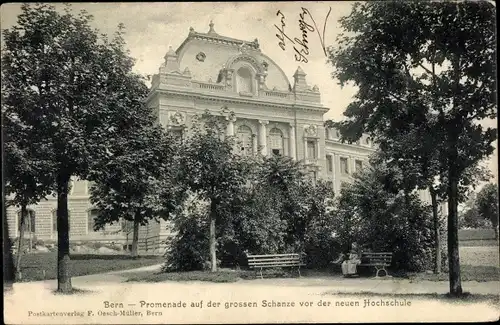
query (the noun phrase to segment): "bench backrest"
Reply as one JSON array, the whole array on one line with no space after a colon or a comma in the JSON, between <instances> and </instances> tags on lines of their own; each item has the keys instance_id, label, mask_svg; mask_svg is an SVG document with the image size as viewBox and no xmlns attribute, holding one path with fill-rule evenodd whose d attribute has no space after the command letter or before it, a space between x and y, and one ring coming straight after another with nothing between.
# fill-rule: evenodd
<instances>
[{"instance_id":1,"label":"bench backrest","mask_svg":"<svg viewBox=\"0 0 500 325\"><path fill-rule=\"evenodd\" d=\"M297 266L301 264L301 259L299 254L280 254L258 255L251 255L247 254L248 261L248 265L250 268L257 267L265 267L274 266L278 267L289 266Z\"/></svg>"},{"instance_id":2,"label":"bench backrest","mask_svg":"<svg viewBox=\"0 0 500 325\"><path fill-rule=\"evenodd\" d=\"M377 264L381 265L390 266L392 259L393 253L391 252L381 252L377 253L369 252L363 252L361 258L362 261L365 259L369 261L366 263L373 264Z\"/></svg>"}]
</instances>

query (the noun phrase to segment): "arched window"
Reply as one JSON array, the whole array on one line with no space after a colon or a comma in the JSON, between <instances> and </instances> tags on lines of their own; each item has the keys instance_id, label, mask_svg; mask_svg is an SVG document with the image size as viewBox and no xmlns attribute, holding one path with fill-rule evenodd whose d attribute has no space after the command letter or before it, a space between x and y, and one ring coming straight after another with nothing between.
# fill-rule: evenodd
<instances>
[{"instance_id":1,"label":"arched window","mask_svg":"<svg viewBox=\"0 0 500 325\"><path fill-rule=\"evenodd\" d=\"M236 74L237 90L239 92L253 93L253 87L252 74L249 69L245 67L240 67L242 68L239 68Z\"/></svg>"},{"instance_id":2,"label":"arched window","mask_svg":"<svg viewBox=\"0 0 500 325\"><path fill-rule=\"evenodd\" d=\"M274 128L270 130L269 135L269 142L270 152L274 155L283 155L283 136L282 131L276 128Z\"/></svg>"},{"instance_id":3,"label":"arched window","mask_svg":"<svg viewBox=\"0 0 500 325\"><path fill-rule=\"evenodd\" d=\"M27 213L26 217L24 221L24 231L28 232L35 233L36 228L35 221L35 212L31 209L27 209ZM18 229L20 232L21 228L21 218L22 216L21 211L18 214Z\"/></svg>"},{"instance_id":4,"label":"arched window","mask_svg":"<svg viewBox=\"0 0 500 325\"><path fill-rule=\"evenodd\" d=\"M90 209L92 210L88 211L88 218L87 222L88 226L88 233L96 231L94 229L95 220L99 215L99 211L96 209Z\"/></svg>"},{"instance_id":5,"label":"arched window","mask_svg":"<svg viewBox=\"0 0 500 325\"><path fill-rule=\"evenodd\" d=\"M52 219L53 231L56 232L57 232L57 209L54 209L52 213ZM68 231L70 228L71 218L70 213L68 210Z\"/></svg>"},{"instance_id":6,"label":"arched window","mask_svg":"<svg viewBox=\"0 0 500 325\"><path fill-rule=\"evenodd\" d=\"M247 126L243 125L238 128L237 135L239 152L244 155L248 155L253 154L253 147L252 134L252 130Z\"/></svg>"}]
</instances>

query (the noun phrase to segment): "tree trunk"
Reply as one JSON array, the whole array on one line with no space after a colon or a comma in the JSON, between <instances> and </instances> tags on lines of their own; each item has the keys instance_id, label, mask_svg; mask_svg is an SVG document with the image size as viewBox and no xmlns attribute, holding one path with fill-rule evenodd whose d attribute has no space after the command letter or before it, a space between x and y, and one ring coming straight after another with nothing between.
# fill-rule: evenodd
<instances>
[{"instance_id":1,"label":"tree trunk","mask_svg":"<svg viewBox=\"0 0 500 325\"><path fill-rule=\"evenodd\" d=\"M434 189L430 185L429 189L431 197L432 207L432 211L434 224L435 256L434 273L437 274L441 273L441 252L440 231L440 227L438 209L437 195Z\"/></svg>"},{"instance_id":2,"label":"tree trunk","mask_svg":"<svg viewBox=\"0 0 500 325\"><path fill-rule=\"evenodd\" d=\"M58 243L58 262L57 266L58 280L58 291L64 293L70 293L72 290L71 277L69 273L69 264L70 260L69 247L69 227L68 204L68 187L70 176L64 175L59 175L57 178L57 221Z\"/></svg>"},{"instance_id":3,"label":"tree trunk","mask_svg":"<svg viewBox=\"0 0 500 325\"><path fill-rule=\"evenodd\" d=\"M216 210L217 206L214 200L211 201L209 220L210 225L209 234L209 240L210 256L211 272L216 272L217 270L216 246L216 215L217 211Z\"/></svg>"},{"instance_id":4,"label":"tree trunk","mask_svg":"<svg viewBox=\"0 0 500 325\"><path fill-rule=\"evenodd\" d=\"M21 214L19 232L18 245L17 249L16 262L16 272L18 276L18 277L20 281L22 277L21 268L21 259L23 252L23 244L25 225L27 210L26 205L22 203L21 210Z\"/></svg>"},{"instance_id":5,"label":"tree trunk","mask_svg":"<svg viewBox=\"0 0 500 325\"><path fill-rule=\"evenodd\" d=\"M450 166L449 174L448 195L448 249L449 269L450 295L455 296L459 296L463 293L461 284L459 255L458 236L458 215L457 211L458 205L458 182L454 168Z\"/></svg>"},{"instance_id":6,"label":"tree trunk","mask_svg":"<svg viewBox=\"0 0 500 325\"><path fill-rule=\"evenodd\" d=\"M25 213L25 218L27 217L27 227L29 231L28 230L29 237L29 241L28 252L32 253L31 252L33 247L33 243L32 232L31 216L27 216Z\"/></svg>"},{"instance_id":7,"label":"tree trunk","mask_svg":"<svg viewBox=\"0 0 500 325\"><path fill-rule=\"evenodd\" d=\"M2 229L3 245L3 266L4 288L4 292L8 292L12 290L13 284L15 277L15 270L13 258L12 253L12 243L10 239L8 221L6 217L6 210L4 204L3 215L3 225Z\"/></svg>"},{"instance_id":8,"label":"tree trunk","mask_svg":"<svg viewBox=\"0 0 500 325\"><path fill-rule=\"evenodd\" d=\"M139 231L139 227L140 215L139 211L136 211L134 216L133 235L132 243L131 256L136 257L138 256L138 247Z\"/></svg>"},{"instance_id":9,"label":"tree trunk","mask_svg":"<svg viewBox=\"0 0 500 325\"><path fill-rule=\"evenodd\" d=\"M494 228L495 238L495 239L498 243L499 239L499 227L497 224Z\"/></svg>"}]
</instances>

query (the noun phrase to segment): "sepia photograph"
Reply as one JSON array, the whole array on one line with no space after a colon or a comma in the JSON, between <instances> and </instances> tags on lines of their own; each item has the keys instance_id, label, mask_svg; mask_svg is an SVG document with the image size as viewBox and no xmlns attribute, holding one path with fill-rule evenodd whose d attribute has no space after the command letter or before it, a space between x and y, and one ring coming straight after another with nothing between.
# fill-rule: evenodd
<instances>
[{"instance_id":1,"label":"sepia photograph","mask_svg":"<svg viewBox=\"0 0 500 325\"><path fill-rule=\"evenodd\" d=\"M233 324L270 323L495 322L500 316L496 4L491 1L391 1L24 3L5 3L0 6L1 52L2 215L4 320L5 324Z\"/></svg>"}]
</instances>

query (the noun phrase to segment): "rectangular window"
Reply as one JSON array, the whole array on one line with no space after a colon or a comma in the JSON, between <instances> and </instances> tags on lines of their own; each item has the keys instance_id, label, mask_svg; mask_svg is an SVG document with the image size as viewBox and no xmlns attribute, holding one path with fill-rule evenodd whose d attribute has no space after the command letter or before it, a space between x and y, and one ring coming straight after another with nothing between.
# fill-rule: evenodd
<instances>
[{"instance_id":1,"label":"rectangular window","mask_svg":"<svg viewBox=\"0 0 500 325\"><path fill-rule=\"evenodd\" d=\"M327 181L327 184L329 188L333 189L333 181Z\"/></svg>"},{"instance_id":2,"label":"rectangular window","mask_svg":"<svg viewBox=\"0 0 500 325\"><path fill-rule=\"evenodd\" d=\"M331 155L327 155L326 158L327 164L327 168L328 172L333 172L333 159Z\"/></svg>"},{"instance_id":3,"label":"rectangular window","mask_svg":"<svg viewBox=\"0 0 500 325\"><path fill-rule=\"evenodd\" d=\"M36 226L35 217L35 213L32 209L27 209L25 218L24 223L24 231L28 232L35 233ZM18 215L18 231L22 230L21 229L21 212L19 212Z\"/></svg>"},{"instance_id":4,"label":"rectangular window","mask_svg":"<svg viewBox=\"0 0 500 325\"><path fill-rule=\"evenodd\" d=\"M134 222L132 221L130 221L123 219L121 221L121 228L122 232L126 233L130 233L133 232L134 224Z\"/></svg>"},{"instance_id":5,"label":"rectangular window","mask_svg":"<svg viewBox=\"0 0 500 325\"><path fill-rule=\"evenodd\" d=\"M100 230L94 230L95 220L96 219L98 218L99 214L97 209L93 209L88 212L88 233L94 232L98 232ZM100 229L104 231L105 228Z\"/></svg>"},{"instance_id":6,"label":"rectangular window","mask_svg":"<svg viewBox=\"0 0 500 325\"><path fill-rule=\"evenodd\" d=\"M182 129L171 129L169 130L170 132L174 137L177 141L182 141L183 134Z\"/></svg>"},{"instance_id":7,"label":"rectangular window","mask_svg":"<svg viewBox=\"0 0 500 325\"><path fill-rule=\"evenodd\" d=\"M314 185L315 183L316 185L317 175L316 171L311 171L310 173L310 177Z\"/></svg>"},{"instance_id":8,"label":"rectangular window","mask_svg":"<svg viewBox=\"0 0 500 325\"><path fill-rule=\"evenodd\" d=\"M275 156L281 156L281 152L280 149L272 149L272 154Z\"/></svg>"},{"instance_id":9,"label":"rectangular window","mask_svg":"<svg viewBox=\"0 0 500 325\"><path fill-rule=\"evenodd\" d=\"M348 161L348 159L346 158L341 157L340 160L341 173L344 174L349 174Z\"/></svg>"},{"instance_id":10,"label":"rectangular window","mask_svg":"<svg viewBox=\"0 0 500 325\"><path fill-rule=\"evenodd\" d=\"M307 141L307 158L309 158L313 159L317 158L316 155L316 145L315 141Z\"/></svg>"},{"instance_id":11,"label":"rectangular window","mask_svg":"<svg viewBox=\"0 0 500 325\"><path fill-rule=\"evenodd\" d=\"M356 160L355 162L356 172L358 172L362 170L363 166L363 162L360 160Z\"/></svg>"}]
</instances>

